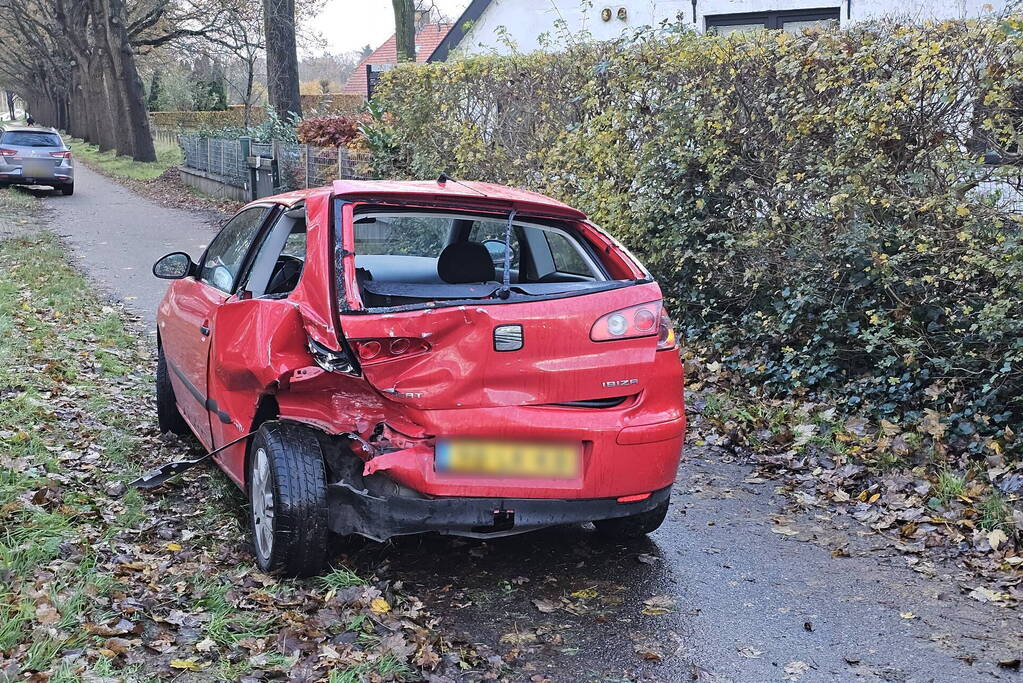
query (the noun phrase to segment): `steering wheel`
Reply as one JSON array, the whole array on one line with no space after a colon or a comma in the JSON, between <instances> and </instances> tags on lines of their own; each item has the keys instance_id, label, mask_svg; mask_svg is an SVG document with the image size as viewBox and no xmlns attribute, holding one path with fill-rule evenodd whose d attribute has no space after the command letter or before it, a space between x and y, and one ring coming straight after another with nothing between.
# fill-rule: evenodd
<instances>
[{"instance_id":1,"label":"steering wheel","mask_svg":"<svg viewBox=\"0 0 1023 683\"><path fill-rule=\"evenodd\" d=\"M278 258L266 290L266 294L286 294L291 292L298 284L304 265L303 259L288 255L281 254Z\"/></svg>"}]
</instances>

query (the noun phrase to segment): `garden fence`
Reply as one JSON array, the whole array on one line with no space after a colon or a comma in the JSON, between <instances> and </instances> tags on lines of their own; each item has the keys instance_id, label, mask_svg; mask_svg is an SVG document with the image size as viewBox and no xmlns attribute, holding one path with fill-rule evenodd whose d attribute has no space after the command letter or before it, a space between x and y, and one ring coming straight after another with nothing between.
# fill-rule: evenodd
<instances>
[{"instance_id":1,"label":"garden fence","mask_svg":"<svg viewBox=\"0 0 1023 683\"><path fill-rule=\"evenodd\" d=\"M186 133L177 136L184 156L183 167L200 172L226 185L247 189L260 185L259 196L263 195L262 183L252 183L251 172L255 169L271 167L273 176L273 193L323 186L337 179L362 179L370 177L370 158L368 154L352 152L346 148L318 147L304 144L276 141L265 143L250 142L246 139L230 139L212 138Z\"/></svg>"}]
</instances>

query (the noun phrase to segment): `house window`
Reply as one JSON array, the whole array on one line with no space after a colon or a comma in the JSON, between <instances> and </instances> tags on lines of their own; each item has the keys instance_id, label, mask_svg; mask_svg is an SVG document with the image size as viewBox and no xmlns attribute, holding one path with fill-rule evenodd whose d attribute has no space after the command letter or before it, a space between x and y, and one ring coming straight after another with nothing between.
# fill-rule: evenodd
<instances>
[{"instance_id":1,"label":"house window","mask_svg":"<svg viewBox=\"0 0 1023 683\"><path fill-rule=\"evenodd\" d=\"M798 33L807 28L826 27L836 24L840 18L840 7L815 9L710 15L705 17L707 33L725 35L735 32L745 32L763 29L781 29L794 33Z\"/></svg>"}]
</instances>

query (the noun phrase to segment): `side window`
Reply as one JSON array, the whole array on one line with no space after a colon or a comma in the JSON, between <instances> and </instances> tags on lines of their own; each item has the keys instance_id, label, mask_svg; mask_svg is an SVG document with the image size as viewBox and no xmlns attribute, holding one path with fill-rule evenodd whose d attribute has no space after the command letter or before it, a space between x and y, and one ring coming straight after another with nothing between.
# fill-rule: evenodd
<instances>
[{"instance_id":1,"label":"side window","mask_svg":"<svg viewBox=\"0 0 1023 683\"><path fill-rule=\"evenodd\" d=\"M255 297L268 296L285 297L293 291L298 284L304 267L306 252L306 223L304 211L300 209L283 214L266 234L253 260L245 287Z\"/></svg>"},{"instance_id":2,"label":"side window","mask_svg":"<svg viewBox=\"0 0 1023 683\"><path fill-rule=\"evenodd\" d=\"M400 255L426 257L437 257L446 245L452 223L450 218L426 216L403 216L397 215L357 218L355 224L355 240L356 252L361 255Z\"/></svg>"},{"instance_id":3,"label":"side window","mask_svg":"<svg viewBox=\"0 0 1023 683\"><path fill-rule=\"evenodd\" d=\"M593 270L583 257L576 246L568 237L560 233L545 231L545 236L553 258L556 271L563 273L590 277L594 275Z\"/></svg>"},{"instance_id":4,"label":"side window","mask_svg":"<svg viewBox=\"0 0 1023 683\"><path fill-rule=\"evenodd\" d=\"M268 210L264 207L254 207L240 213L228 222L208 247L199 273L199 280L228 293L232 292L244 262L245 257L263 222Z\"/></svg>"}]
</instances>

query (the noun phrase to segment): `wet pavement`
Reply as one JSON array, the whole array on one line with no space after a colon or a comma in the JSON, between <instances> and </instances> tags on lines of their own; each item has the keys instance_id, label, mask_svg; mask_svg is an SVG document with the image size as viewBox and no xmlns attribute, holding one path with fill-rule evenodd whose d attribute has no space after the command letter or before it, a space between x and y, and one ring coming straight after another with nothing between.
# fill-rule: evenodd
<instances>
[{"instance_id":1,"label":"wet pavement","mask_svg":"<svg viewBox=\"0 0 1023 683\"><path fill-rule=\"evenodd\" d=\"M609 543L585 528L561 528L510 538L481 541L433 536L401 539L387 544L364 544L344 559L358 570L402 580L441 619L441 630L458 634L482 653L504 655L514 680L595 681L769 681L936 681L1017 680L1014 674L996 663L1023 648L1023 628L1016 612L971 601L948 578L927 577L907 567L904 556L887 557L871 547L878 544L857 524L843 531L831 521L802 516L783 518L771 483L760 481L746 467L722 461L722 455L697 448L683 460L666 524L647 539L628 544ZM666 594L674 604L658 610Z\"/></svg>"},{"instance_id":2,"label":"wet pavement","mask_svg":"<svg viewBox=\"0 0 1023 683\"><path fill-rule=\"evenodd\" d=\"M1021 680L1019 674L996 663L1023 653L1023 627L1018 612L972 600L962 593L954 568L928 566L926 560L897 553L878 536L847 518L807 513L785 515L786 498L727 454L693 447L684 456L667 521L647 539L628 544L608 543L586 528L558 528L515 537L479 541L433 535L400 539L384 544L356 542L341 559L358 571L403 582L439 620L439 629L484 657L500 657L510 680L595 681L644 680L667 681L956 681ZM49 198L50 228L67 238L88 274L150 326L166 284L150 275L151 262L166 252L181 249L196 257L212 234L209 216L159 206L80 166L75 196Z\"/></svg>"}]
</instances>

